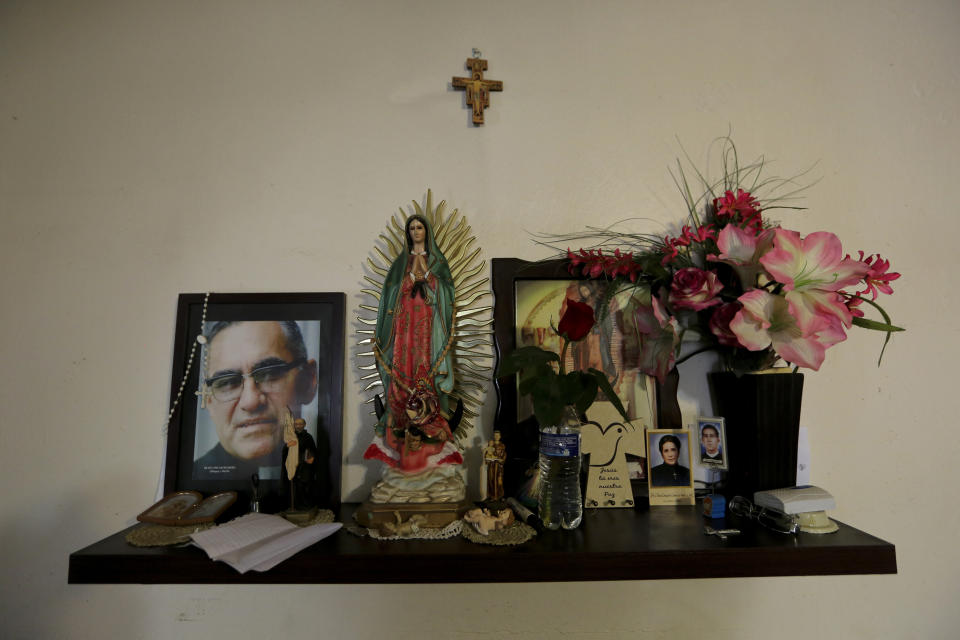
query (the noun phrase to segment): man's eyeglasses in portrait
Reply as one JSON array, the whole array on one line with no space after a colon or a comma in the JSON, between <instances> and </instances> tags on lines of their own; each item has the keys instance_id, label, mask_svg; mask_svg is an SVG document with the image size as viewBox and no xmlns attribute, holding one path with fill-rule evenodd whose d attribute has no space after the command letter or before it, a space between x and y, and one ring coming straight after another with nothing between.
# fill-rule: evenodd
<instances>
[{"instance_id":1,"label":"man's eyeglasses in portrait","mask_svg":"<svg viewBox=\"0 0 960 640\"><path fill-rule=\"evenodd\" d=\"M205 379L205 383L214 399L219 402L231 402L239 398L242 392L244 380L250 379L260 392L269 394L282 390L287 382L289 372L302 367L305 362L303 358L289 363L275 364L257 368L247 374L235 373L230 373Z\"/></svg>"}]
</instances>

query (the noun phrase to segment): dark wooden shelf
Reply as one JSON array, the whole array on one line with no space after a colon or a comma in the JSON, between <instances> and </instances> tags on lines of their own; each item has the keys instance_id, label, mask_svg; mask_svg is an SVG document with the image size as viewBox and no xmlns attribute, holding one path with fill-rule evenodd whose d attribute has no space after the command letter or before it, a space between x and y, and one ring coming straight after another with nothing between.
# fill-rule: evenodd
<instances>
[{"instance_id":1,"label":"dark wooden shelf","mask_svg":"<svg viewBox=\"0 0 960 640\"><path fill-rule=\"evenodd\" d=\"M526 544L515 547L479 546L459 537L448 540L387 542L358 537L342 530L266 572L240 574L222 562L211 562L200 548L138 548L125 543L126 529L70 555L68 583L235 583L427 583L579 581L897 573L894 545L841 523L838 533L782 535L729 516L725 525L743 528L743 533L723 541L703 533L704 520L696 507L659 507L652 510L586 510L582 527L573 531L544 532ZM344 521L348 522L357 505L343 505Z\"/></svg>"}]
</instances>

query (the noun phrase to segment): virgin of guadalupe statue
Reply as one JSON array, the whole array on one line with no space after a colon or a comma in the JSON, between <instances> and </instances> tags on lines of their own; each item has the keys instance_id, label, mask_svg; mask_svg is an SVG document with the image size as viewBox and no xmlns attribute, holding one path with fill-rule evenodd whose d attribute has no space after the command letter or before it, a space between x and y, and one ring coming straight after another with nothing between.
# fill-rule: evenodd
<instances>
[{"instance_id":1,"label":"virgin of guadalupe statue","mask_svg":"<svg viewBox=\"0 0 960 640\"><path fill-rule=\"evenodd\" d=\"M454 326L454 282L446 259L436 243L430 224L424 216L412 215L405 223L403 246L387 273L380 296L373 347L377 368L386 393L385 408L376 425L374 438L363 457L379 460L386 464L382 480L372 489L371 501L376 503L395 502L456 502L465 498L465 485L458 469L463 459L450 427L450 395L454 387L453 346Z\"/></svg>"}]
</instances>

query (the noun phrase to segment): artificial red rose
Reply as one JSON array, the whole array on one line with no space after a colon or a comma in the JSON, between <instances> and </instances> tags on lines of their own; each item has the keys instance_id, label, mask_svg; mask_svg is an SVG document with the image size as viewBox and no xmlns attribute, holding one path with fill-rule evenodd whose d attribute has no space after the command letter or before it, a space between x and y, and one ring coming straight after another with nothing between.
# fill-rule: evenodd
<instances>
[{"instance_id":1,"label":"artificial red rose","mask_svg":"<svg viewBox=\"0 0 960 640\"><path fill-rule=\"evenodd\" d=\"M694 267L688 267L677 271L674 275L671 285L671 291L669 297L669 303L676 308L684 308L698 311L721 303L721 300L717 297L723 288L715 273Z\"/></svg>"},{"instance_id":2,"label":"artificial red rose","mask_svg":"<svg viewBox=\"0 0 960 640\"><path fill-rule=\"evenodd\" d=\"M594 324L594 310L590 305L567 298L566 303L566 309L559 322L557 330L558 334L565 337L568 341L578 341L584 338L590 331Z\"/></svg>"},{"instance_id":3,"label":"artificial red rose","mask_svg":"<svg viewBox=\"0 0 960 640\"><path fill-rule=\"evenodd\" d=\"M736 336L730 328L730 322L742 307L742 304L738 302L731 302L718 307L713 313L710 318L708 324L710 330L717 339L718 343L723 346L740 347L742 346Z\"/></svg>"}]
</instances>

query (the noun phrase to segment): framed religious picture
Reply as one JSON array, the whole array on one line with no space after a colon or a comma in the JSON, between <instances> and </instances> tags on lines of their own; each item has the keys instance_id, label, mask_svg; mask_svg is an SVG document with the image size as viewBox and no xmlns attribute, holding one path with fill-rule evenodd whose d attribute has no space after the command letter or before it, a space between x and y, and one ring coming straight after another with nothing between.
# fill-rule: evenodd
<instances>
[{"instance_id":1,"label":"framed religious picture","mask_svg":"<svg viewBox=\"0 0 960 640\"><path fill-rule=\"evenodd\" d=\"M693 483L691 446L689 429L649 429L647 433L646 447L650 466L648 476L650 505L692 505L696 503Z\"/></svg>"},{"instance_id":2,"label":"framed religious picture","mask_svg":"<svg viewBox=\"0 0 960 640\"><path fill-rule=\"evenodd\" d=\"M571 344L566 355L566 370L594 368L605 373L633 423L641 422L646 427L656 426L656 381L637 370L640 348L630 309L631 297L637 290L609 291L610 281L571 276L563 259L529 262L513 258L495 258L491 261L495 300L494 327L498 357L500 362L517 348L531 345L561 353L561 341L554 329L569 299L590 304L600 319L584 340ZM519 395L516 374L495 380L498 397L496 424L501 431L510 456L505 471L508 492L525 482L530 463L537 458L538 433L529 398ZM643 476L646 462L640 457L634 456L628 460L631 475Z\"/></svg>"},{"instance_id":3,"label":"framed religious picture","mask_svg":"<svg viewBox=\"0 0 960 640\"><path fill-rule=\"evenodd\" d=\"M273 293L269 294L210 294L205 304L205 294L180 294L178 307L171 394L171 404L181 395L168 425L164 492L189 489L208 494L230 490L237 491L241 504L248 504L255 487L262 511L283 511L293 480L299 488L298 506L306 501L327 508L337 508L340 500L340 475L345 313L344 293ZM285 475L287 452L297 452L296 479Z\"/></svg>"},{"instance_id":4,"label":"framed religious picture","mask_svg":"<svg viewBox=\"0 0 960 640\"><path fill-rule=\"evenodd\" d=\"M700 466L706 467L717 470L728 470L728 464L726 454L727 449L724 418L720 417L698 417L696 432L699 437L698 462Z\"/></svg>"}]
</instances>

